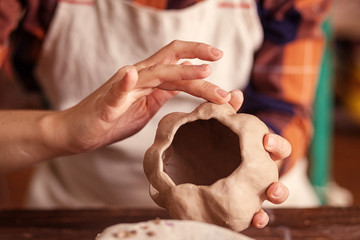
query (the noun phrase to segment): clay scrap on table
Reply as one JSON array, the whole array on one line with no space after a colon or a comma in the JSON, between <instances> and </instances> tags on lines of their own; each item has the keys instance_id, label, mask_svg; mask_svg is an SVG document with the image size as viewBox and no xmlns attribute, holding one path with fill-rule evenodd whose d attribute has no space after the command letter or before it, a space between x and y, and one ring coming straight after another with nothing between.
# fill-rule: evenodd
<instances>
[{"instance_id":1,"label":"clay scrap on table","mask_svg":"<svg viewBox=\"0 0 360 240\"><path fill-rule=\"evenodd\" d=\"M159 123L154 143L147 151L144 158L144 171L150 182L150 194L153 200L160 206L167 209L171 217L176 219L193 220L210 223L229 228L239 232L246 229L250 224L255 213L259 211L263 202L266 198L266 190L270 184L278 180L278 168L263 147L263 137L269 131L266 125L255 116L247 114L237 114L229 104L220 105L207 102L200 105L191 113L181 113L177 112L169 114L162 119Z\"/></svg>"},{"instance_id":2,"label":"clay scrap on table","mask_svg":"<svg viewBox=\"0 0 360 240\"><path fill-rule=\"evenodd\" d=\"M192 221L178 220L163 220L157 219L151 221L135 223L121 224L114 225L107 228L95 238L98 240L119 240L123 239L130 240L145 240L150 239L163 240L220 240L248 240L252 239L246 236L215 225Z\"/></svg>"}]
</instances>

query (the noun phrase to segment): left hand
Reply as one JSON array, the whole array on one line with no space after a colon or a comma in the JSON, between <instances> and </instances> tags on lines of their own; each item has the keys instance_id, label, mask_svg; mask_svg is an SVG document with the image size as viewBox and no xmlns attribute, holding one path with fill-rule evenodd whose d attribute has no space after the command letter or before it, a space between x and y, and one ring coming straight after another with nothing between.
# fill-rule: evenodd
<instances>
[{"instance_id":1,"label":"left hand","mask_svg":"<svg viewBox=\"0 0 360 240\"><path fill-rule=\"evenodd\" d=\"M291 146L289 142L284 138L276 134L272 133L267 133L263 140L263 144L266 151L268 151L272 160L276 161L279 168L281 165L281 161L290 155L291 151ZM275 204L280 204L284 202L288 198L289 194L289 190L286 186L279 182L276 182L271 184L267 190L267 196L269 201ZM252 221L252 225L257 228L263 228L267 225L269 221L269 217L267 213L261 208L258 213L255 214ZM243 96L241 92L236 95L236 97L232 97L233 100L229 102L233 107L235 111L238 111L241 106L243 102Z\"/></svg>"},{"instance_id":2,"label":"left hand","mask_svg":"<svg viewBox=\"0 0 360 240\"><path fill-rule=\"evenodd\" d=\"M265 135L263 143L266 150L269 152L272 159L279 162L290 155L291 151L291 146L289 142L285 139L276 134L270 133ZM269 201L275 204L280 204L284 202L288 198L289 194L289 190L286 186L279 182L274 182L276 183L271 184L267 191L267 196ZM254 215L252 225L257 228L263 228L267 225L269 221L269 217L267 213L261 208L260 211Z\"/></svg>"}]
</instances>

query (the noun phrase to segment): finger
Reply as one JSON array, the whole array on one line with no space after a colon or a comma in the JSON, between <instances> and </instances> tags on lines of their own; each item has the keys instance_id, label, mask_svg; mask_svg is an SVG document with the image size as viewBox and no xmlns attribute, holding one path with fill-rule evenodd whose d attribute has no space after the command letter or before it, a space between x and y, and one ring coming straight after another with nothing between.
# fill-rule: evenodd
<instances>
[{"instance_id":1,"label":"finger","mask_svg":"<svg viewBox=\"0 0 360 240\"><path fill-rule=\"evenodd\" d=\"M176 91L167 91L159 89L155 89L151 94L147 96L147 103L149 115L149 119L150 118L157 113L156 112L160 109L161 105L162 106L170 99L178 94L178 92Z\"/></svg>"},{"instance_id":2,"label":"finger","mask_svg":"<svg viewBox=\"0 0 360 240\"><path fill-rule=\"evenodd\" d=\"M252 225L256 228L260 228L259 229L263 228L267 225L269 221L269 217L267 213L262 209L260 209L258 213L255 214L252 221Z\"/></svg>"},{"instance_id":3,"label":"finger","mask_svg":"<svg viewBox=\"0 0 360 240\"><path fill-rule=\"evenodd\" d=\"M200 65L177 65L173 64L169 65L162 64L158 64L150 67L145 68L139 71L139 80L137 86L139 88L152 88L157 87L161 84L165 82L184 80L190 80L203 79L207 77L211 74L211 69L210 65L206 64ZM172 90L171 88L167 90Z\"/></svg>"},{"instance_id":4,"label":"finger","mask_svg":"<svg viewBox=\"0 0 360 240\"><path fill-rule=\"evenodd\" d=\"M112 84L108 91L106 93L104 98L106 103L110 106L118 106L123 99L124 101L124 97L126 97L127 93L134 89L138 80L138 75L137 70L134 68L136 67L128 66L125 73L121 80L116 78L120 78L123 73L119 72L114 75L111 80Z\"/></svg>"},{"instance_id":5,"label":"finger","mask_svg":"<svg viewBox=\"0 0 360 240\"><path fill-rule=\"evenodd\" d=\"M138 80L138 74L136 68L134 67L129 66L127 70L125 75L121 81L118 81L117 85L118 85L115 89L114 87L114 91L119 92L128 92L132 90L135 86Z\"/></svg>"},{"instance_id":6,"label":"finger","mask_svg":"<svg viewBox=\"0 0 360 240\"><path fill-rule=\"evenodd\" d=\"M273 203L276 204L280 204L284 202L288 197L289 195L289 191L287 187L281 183L280 182L276 182L272 184L271 184L267 191L268 200Z\"/></svg>"},{"instance_id":7,"label":"finger","mask_svg":"<svg viewBox=\"0 0 360 240\"><path fill-rule=\"evenodd\" d=\"M285 139L279 135L270 133L271 134L266 134L263 141L264 141L264 145L265 149L269 152L272 159L275 160L281 160L289 156L291 152L291 146L289 142Z\"/></svg>"},{"instance_id":8,"label":"finger","mask_svg":"<svg viewBox=\"0 0 360 240\"><path fill-rule=\"evenodd\" d=\"M196 97L202 98L208 101L213 102L219 104L223 104L229 102L231 95L230 93L207 81L203 80L182 80L184 81L165 82L159 86L160 89L174 91L174 90L179 91L185 92L192 95Z\"/></svg>"},{"instance_id":9,"label":"finger","mask_svg":"<svg viewBox=\"0 0 360 240\"><path fill-rule=\"evenodd\" d=\"M152 56L145 60L136 64L137 67L142 68L144 67L162 63L167 64L173 64L177 63L181 59L191 59L198 58L204 60L211 61L215 61L220 59L223 55L222 51L214 47L207 44L196 42L191 42L185 41L175 40L161 49Z\"/></svg>"},{"instance_id":10,"label":"finger","mask_svg":"<svg viewBox=\"0 0 360 240\"><path fill-rule=\"evenodd\" d=\"M191 65L193 64L189 61L185 61L180 64L182 65Z\"/></svg>"},{"instance_id":11,"label":"finger","mask_svg":"<svg viewBox=\"0 0 360 240\"><path fill-rule=\"evenodd\" d=\"M231 96L229 103L234 109L237 112L240 108L243 102L243 95L242 91L238 90L234 90L230 92Z\"/></svg>"}]
</instances>

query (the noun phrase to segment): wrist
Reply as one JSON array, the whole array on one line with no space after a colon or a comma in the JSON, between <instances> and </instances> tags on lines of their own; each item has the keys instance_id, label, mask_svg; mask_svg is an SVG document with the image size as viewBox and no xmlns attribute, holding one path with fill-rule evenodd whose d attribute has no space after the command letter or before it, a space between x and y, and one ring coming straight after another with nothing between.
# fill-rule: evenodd
<instances>
[{"instance_id":1,"label":"wrist","mask_svg":"<svg viewBox=\"0 0 360 240\"><path fill-rule=\"evenodd\" d=\"M72 138L69 136L69 132L66 128L66 126L62 111L51 111L46 114L40 118L39 123L40 131L42 138L42 143L47 150L48 154L48 158L53 158L72 154L69 141Z\"/></svg>"}]
</instances>

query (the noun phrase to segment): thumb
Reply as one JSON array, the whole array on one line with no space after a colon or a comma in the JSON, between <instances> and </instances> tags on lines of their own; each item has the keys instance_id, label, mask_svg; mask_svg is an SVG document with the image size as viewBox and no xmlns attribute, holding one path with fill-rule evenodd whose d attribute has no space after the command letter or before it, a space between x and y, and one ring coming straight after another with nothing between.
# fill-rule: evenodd
<instances>
[{"instance_id":1,"label":"thumb","mask_svg":"<svg viewBox=\"0 0 360 240\"><path fill-rule=\"evenodd\" d=\"M122 80L118 81L115 85L119 85L114 88L115 91L124 92L128 92L132 90L135 86L138 80L138 73L135 67L131 66L128 66L125 75Z\"/></svg>"},{"instance_id":2,"label":"thumb","mask_svg":"<svg viewBox=\"0 0 360 240\"><path fill-rule=\"evenodd\" d=\"M118 73L114 75L113 83L108 91L105 96L105 100L108 105L114 107L118 106L123 103L123 102L127 97L130 91L134 89L138 80L138 73L134 66L129 66L126 70L125 75L120 80L116 80L119 76L119 71Z\"/></svg>"}]
</instances>

